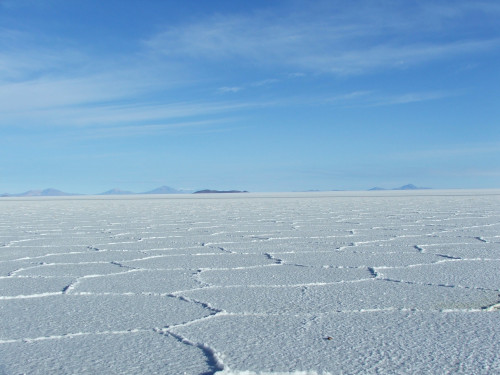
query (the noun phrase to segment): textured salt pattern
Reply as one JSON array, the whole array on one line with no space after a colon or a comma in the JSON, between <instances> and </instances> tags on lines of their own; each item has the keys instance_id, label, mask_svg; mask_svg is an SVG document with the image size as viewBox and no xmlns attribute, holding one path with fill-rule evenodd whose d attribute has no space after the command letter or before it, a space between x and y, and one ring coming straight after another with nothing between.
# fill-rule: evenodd
<instances>
[{"instance_id":1,"label":"textured salt pattern","mask_svg":"<svg viewBox=\"0 0 500 375\"><path fill-rule=\"evenodd\" d=\"M487 374L500 372L500 191L427 191L419 192L260 194L201 196L160 196L43 198L2 198L0 207L0 374L66 374L70 373L145 374L260 374L264 373L307 374L365 374L432 373Z\"/></svg>"}]
</instances>

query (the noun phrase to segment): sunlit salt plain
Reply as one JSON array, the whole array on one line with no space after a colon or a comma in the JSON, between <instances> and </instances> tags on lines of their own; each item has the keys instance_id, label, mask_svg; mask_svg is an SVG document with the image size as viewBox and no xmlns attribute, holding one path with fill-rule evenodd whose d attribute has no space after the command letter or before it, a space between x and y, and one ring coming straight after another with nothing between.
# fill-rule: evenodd
<instances>
[{"instance_id":1,"label":"sunlit salt plain","mask_svg":"<svg viewBox=\"0 0 500 375\"><path fill-rule=\"evenodd\" d=\"M500 191L431 191L323 193L43 198L0 198L0 374L281 374L500 374Z\"/></svg>"}]
</instances>

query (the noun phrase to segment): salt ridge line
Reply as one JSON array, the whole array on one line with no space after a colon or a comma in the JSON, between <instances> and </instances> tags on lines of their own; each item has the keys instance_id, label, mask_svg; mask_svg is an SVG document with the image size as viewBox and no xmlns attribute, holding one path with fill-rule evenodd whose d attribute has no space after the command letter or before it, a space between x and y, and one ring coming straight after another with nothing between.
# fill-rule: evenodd
<instances>
[{"instance_id":1,"label":"salt ridge line","mask_svg":"<svg viewBox=\"0 0 500 375\"><path fill-rule=\"evenodd\" d=\"M441 284L427 283L419 282L388 278L382 275L377 272L378 276L376 278L383 281L399 283L403 283L411 285L423 285L440 287L449 288L458 288L474 290L496 291L500 291L500 289L495 289L480 287L463 286L463 285L448 284L440 283Z\"/></svg>"},{"instance_id":2,"label":"salt ridge line","mask_svg":"<svg viewBox=\"0 0 500 375\"><path fill-rule=\"evenodd\" d=\"M190 346L195 347L201 350L207 358L207 363L211 369L213 374L227 369L222 360L222 355L218 353L213 349L206 344L202 343L196 343L182 336L170 331L167 329L163 329L158 331L160 334L171 336L177 339L181 343Z\"/></svg>"},{"instance_id":3,"label":"salt ridge line","mask_svg":"<svg viewBox=\"0 0 500 375\"><path fill-rule=\"evenodd\" d=\"M72 294L72 291L76 289L78 285L83 281L81 280L97 278L106 277L114 275L119 275L131 272L137 272L141 270L132 269L128 269L130 270L113 274L104 274L86 275L79 277L78 277L72 282L66 286L62 289L62 294Z\"/></svg>"},{"instance_id":4,"label":"salt ridge line","mask_svg":"<svg viewBox=\"0 0 500 375\"><path fill-rule=\"evenodd\" d=\"M372 308L349 310L335 310L324 312L298 314L280 313L258 313L248 312L238 313L221 310L210 315L182 323L170 325L162 328L152 327L154 328L132 328L124 330L108 331L69 332L61 335L57 335L34 337L29 337L14 339L5 338L0 340L0 344L18 343L23 342L27 343L39 341L69 339L80 336L105 335L120 335L137 333L154 332L162 334L174 334L171 330L176 328L185 327L205 321L221 317L244 317L248 316L261 317L271 317L289 316L299 318L314 318L336 314L368 314L384 312L412 312L427 313L430 311L416 308L400 308L388 307L386 308L370 309ZM494 313L500 309L500 302L493 305L481 308L473 309L446 309L436 310L436 312L449 313ZM188 341L188 339L178 335L177 336Z\"/></svg>"},{"instance_id":5,"label":"salt ridge line","mask_svg":"<svg viewBox=\"0 0 500 375\"><path fill-rule=\"evenodd\" d=\"M498 289L483 288L479 288L467 286L442 284L424 283L387 278L380 274L381 273L376 270L406 268L407 267L376 267L376 269L372 267L368 267L369 272L371 272L372 276L381 280L411 284L436 286L445 287L454 287L467 289L490 290L496 290ZM358 279L354 280L350 280L344 281L344 280L325 283L304 283L294 284L270 285L267 287L274 288L280 288L293 287L308 286L331 285L342 283L356 282L368 280L369 279ZM116 275L121 275L119 274L105 274L87 275L79 278L69 285L64 288L62 293L69 293L73 291L78 283L82 280L90 278L105 277ZM41 293L43 294L11 296L6 296L0 297L0 299L31 298L40 298L40 297L53 295L59 293ZM244 286L249 287L261 287L261 285L227 285L224 287L240 287ZM200 270L198 274L204 271L222 270L220 269L208 269ZM149 270L144 270L136 269L129 272L136 272L147 271ZM210 284L205 284L210 287L219 288L225 288L218 286L210 286ZM79 294L89 294L84 292ZM188 289L192 291L196 289ZM231 268L234 269L241 269L239 268Z\"/></svg>"},{"instance_id":6,"label":"salt ridge line","mask_svg":"<svg viewBox=\"0 0 500 375\"><path fill-rule=\"evenodd\" d=\"M397 269L411 267L415 267L423 265L429 265L427 264L413 264L415 265L403 266L386 266L376 267L381 270L384 269ZM84 276L84 278L97 277L103 277L109 275L109 274L100 274L96 275L88 275ZM457 259L445 260L448 261L459 261L457 260L464 261L485 260L481 258L482 259ZM207 268L208 269L203 269L202 271L225 270L227 268ZM238 269L242 269L238 267L234 267L232 268L228 268L230 270L234 269L234 270ZM352 268L361 268L359 267L349 267ZM81 263L83 264L87 264L86 261L85 263ZM259 267L261 266L257 266L257 268ZM131 267L126 267L129 268ZM256 267L251 267L254 268Z\"/></svg>"},{"instance_id":7,"label":"salt ridge line","mask_svg":"<svg viewBox=\"0 0 500 375\"><path fill-rule=\"evenodd\" d=\"M171 296L175 296L190 291L210 289L241 288L241 287L252 288L291 288L334 285L353 283L358 283L376 279L389 282L404 283L412 285L423 285L450 288L475 289L489 291L500 291L499 289L495 289L454 285L426 283L415 282L396 279L387 278L382 275L372 267L367 267L372 276L368 278L349 280L344 280L328 282L315 282L309 283L287 284L261 285L262 284L239 284L221 286L217 285L213 285L206 283L200 288L189 289L168 293L145 292L141 293L127 292L116 293L112 292L73 292L81 281L85 279L107 277L120 274L88 275L82 277L63 288L61 292L54 292L29 295L0 296L0 300L21 299L40 298L57 295L66 294L70 294L75 296L80 295L93 295L97 296L110 295L125 295L129 296L134 295ZM150 270L132 270L129 272L141 272Z\"/></svg>"}]
</instances>

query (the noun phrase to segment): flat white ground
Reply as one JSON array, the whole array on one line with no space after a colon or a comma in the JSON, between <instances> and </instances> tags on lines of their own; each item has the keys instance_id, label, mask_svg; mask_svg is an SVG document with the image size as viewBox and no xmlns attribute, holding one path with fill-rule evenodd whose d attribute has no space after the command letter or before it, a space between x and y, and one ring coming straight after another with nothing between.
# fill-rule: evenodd
<instances>
[{"instance_id":1,"label":"flat white ground","mask_svg":"<svg viewBox=\"0 0 500 375\"><path fill-rule=\"evenodd\" d=\"M500 191L418 191L414 192L325 193L44 198L1 198L0 206L0 374L270 374L500 374Z\"/></svg>"}]
</instances>

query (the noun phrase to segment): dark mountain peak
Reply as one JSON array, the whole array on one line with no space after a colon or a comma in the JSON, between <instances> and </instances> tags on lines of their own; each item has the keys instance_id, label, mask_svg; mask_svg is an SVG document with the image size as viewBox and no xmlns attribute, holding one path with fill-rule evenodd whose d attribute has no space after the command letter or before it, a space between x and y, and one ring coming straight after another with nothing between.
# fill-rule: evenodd
<instances>
[{"instance_id":1,"label":"dark mountain peak","mask_svg":"<svg viewBox=\"0 0 500 375\"><path fill-rule=\"evenodd\" d=\"M400 187L389 189L384 188L380 187L373 187L367 190L370 191L375 191L394 190L418 190L429 189L431 188L423 187L418 187L413 184L409 183L411 184L407 184Z\"/></svg>"},{"instance_id":2,"label":"dark mountain peak","mask_svg":"<svg viewBox=\"0 0 500 375\"><path fill-rule=\"evenodd\" d=\"M198 191L197 191L192 194L209 194L216 193L214 194L221 193L248 193L248 191L231 190L223 191L217 190L206 189Z\"/></svg>"}]
</instances>

